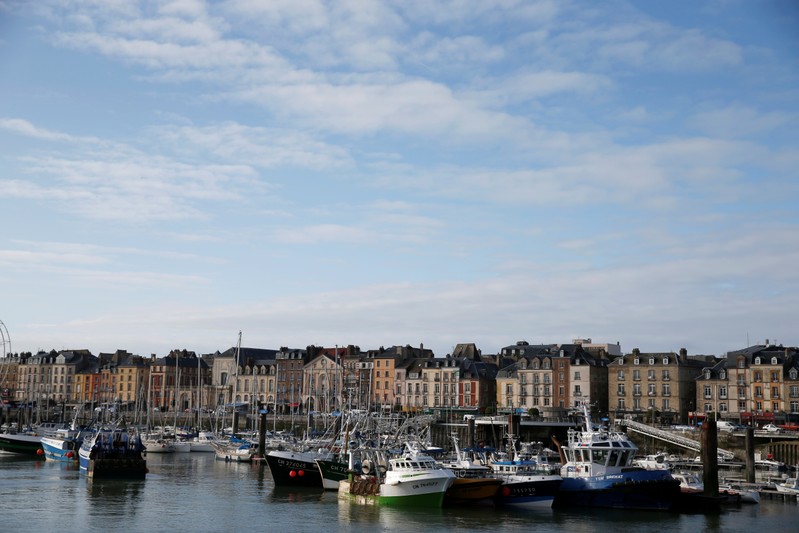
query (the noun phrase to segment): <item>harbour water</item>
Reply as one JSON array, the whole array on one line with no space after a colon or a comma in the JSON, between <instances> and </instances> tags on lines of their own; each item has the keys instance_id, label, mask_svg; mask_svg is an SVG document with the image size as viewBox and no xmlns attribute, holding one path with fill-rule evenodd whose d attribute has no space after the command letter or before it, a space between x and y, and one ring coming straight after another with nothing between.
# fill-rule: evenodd
<instances>
[{"instance_id":1,"label":"harbour water","mask_svg":"<svg viewBox=\"0 0 799 533\"><path fill-rule=\"evenodd\" d=\"M212 454L163 454L148 456L149 472L145 481L90 480L79 474L78 467L0 454L0 522L3 531L135 532L144 531L238 532L247 531L315 532L320 531L388 531L437 533L450 531L569 532L627 531L668 533L682 531L699 532L716 531L725 533L763 531L774 533L796 531L799 523L799 505L765 498L761 504L727 508L721 515L698 515L600 510L509 511L490 508L448 508L437 510L415 510L357 505L338 501L336 493L312 489L305 490L276 488L267 467L217 461Z\"/></svg>"}]
</instances>

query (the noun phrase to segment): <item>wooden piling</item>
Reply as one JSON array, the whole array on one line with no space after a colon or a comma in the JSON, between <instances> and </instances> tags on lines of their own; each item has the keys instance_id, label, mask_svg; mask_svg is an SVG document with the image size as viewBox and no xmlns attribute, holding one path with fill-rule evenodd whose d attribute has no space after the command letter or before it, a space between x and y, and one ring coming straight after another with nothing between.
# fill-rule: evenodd
<instances>
[{"instance_id":1,"label":"wooden piling","mask_svg":"<svg viewBox=\"0 0 799 533\"><path fill-rule=\"evenodd\" d=\"M716 421L709 417L702 423L701 436L701 455L703 466L704 495L714 497L718 496L719 483L718 482L718 455L717 428Z\"/></svg>"},{"instance_id":2,"label":"wooden piling","mask_svg":"<svg viewBox=\"0 0 799 533\"><path fill-rule=\"evenodd\" d=\"M746 481L749 483L755 483L755 478L754 441L754 427L747 427L745 437L745 467Z\"/></svg>"}]
</instances>

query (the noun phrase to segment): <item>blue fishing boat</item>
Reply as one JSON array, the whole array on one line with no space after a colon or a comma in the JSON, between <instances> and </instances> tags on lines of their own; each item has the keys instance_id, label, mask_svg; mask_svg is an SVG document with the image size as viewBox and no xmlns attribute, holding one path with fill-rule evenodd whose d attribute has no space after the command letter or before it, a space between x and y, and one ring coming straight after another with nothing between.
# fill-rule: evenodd
<instances>
[{"instance_id":1,"label":"blue fishing boat","mask_svg":"<svg viewBox=\"0 0 799 533\"><path fill-rule=\"evenodd\" d=\"M568 441L564 446L556 442L562 454L561 476L563 480L554 501L553 507L566 507L571 506L650 510L672 510L680 494L680 483L666 470L646 470L632 464L638 448L624 433L611 430L604 425L593 426L587 407L583 405L584 427L580 430L568 430Z\"/></svg>"},{"instance_id":2,"label":"blue fishing boat","mask_svg":"<svg viewBox=\"0 0 799 533\"><path fill-rule=\"evenodd\" d=\"M143 456L144 448L139 435L135 429L128 428L123 420L117 424L110 427L104 427L99 429L91 435L86 437L78 451L80 467L80 472L92 478L144 479L147 471L146 462Z\"/></svg>"},{"instance_id":3,"label":"blue fishing boat","mask_svg":"<svg viewBox=\"0 0 799 533\"><path fill-rule=\"evenodd\" d=\"M44 452L45 459L49 461L66 462L78 462L78 451L82 443L84 436L84 432L73 426L69 428L60 428L53 434L41 437L41 445Z\"/></svg>"}]
</instances>

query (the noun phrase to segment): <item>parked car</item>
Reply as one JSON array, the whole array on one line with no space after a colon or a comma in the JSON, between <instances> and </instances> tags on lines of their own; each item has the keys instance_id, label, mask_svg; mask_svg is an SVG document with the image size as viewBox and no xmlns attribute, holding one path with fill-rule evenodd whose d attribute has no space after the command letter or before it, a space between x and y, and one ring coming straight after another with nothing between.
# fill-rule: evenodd
<instances>
[{"instance_id":1,"label":"parked car","mask_svg":"<svg viewBox=\"0 0 799 533\"><path fill-rule=\"evenodd\" d=\"M733 422L727 421L717 421L717 427L718 431L731 433L735 431L741 431L745 429L744 427L739 424Z\"/></svg>"},{"instance_id":2,"label":"parked car","mask_svg":"<svg viewBox=\"0 0 799 533\"><path fill-rule=\"evenodd\" d=\"M781 428L777 426L772 423L770 423L763 426L761 430L766 431L772 433L779 433L783 430Z\"/></svg>"}]
</instances>

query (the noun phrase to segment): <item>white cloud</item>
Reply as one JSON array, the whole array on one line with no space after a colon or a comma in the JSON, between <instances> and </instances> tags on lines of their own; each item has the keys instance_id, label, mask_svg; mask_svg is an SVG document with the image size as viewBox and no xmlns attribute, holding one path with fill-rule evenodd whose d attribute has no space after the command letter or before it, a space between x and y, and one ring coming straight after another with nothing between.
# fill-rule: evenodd
<instances>
[{"instance_id":1,"label":"white cloud","mask_svg":"<svg viewBox=\"0 0 799 533\"><path fill-rule=\"evenodd\" d=\"M749 137L770 131L790 123L796 123L798 117L793 114L775 111L769 112L761 112L757 109L739 104L734 104L726 107L701 111L688 119L690 124L701 131L716 137L729 138L736 138Z\"/></svg>"}]
</instances>

